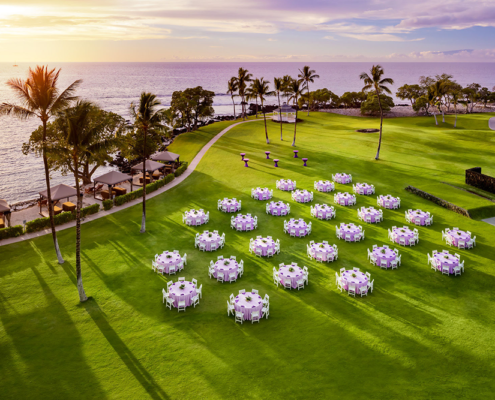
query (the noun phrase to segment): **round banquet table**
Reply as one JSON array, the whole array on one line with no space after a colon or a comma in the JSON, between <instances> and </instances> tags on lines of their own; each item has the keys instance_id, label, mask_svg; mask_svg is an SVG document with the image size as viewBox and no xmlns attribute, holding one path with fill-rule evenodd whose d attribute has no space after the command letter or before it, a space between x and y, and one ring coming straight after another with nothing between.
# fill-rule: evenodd
<instances>
[{"instance_id":1,"label":"round banquet table","mask_svg":"<svg viewBox=\"0 0 495 400\"><path fill-rule=\"evenodd\" d=\"M296 202L303 203L310 202L311 200L311 193L306 190L297 190L293 192L293 198Z\"/></svg>"},{"instance_id":2,"label":"round banquet table","mask_svg":"<svg viewBox=\"0 0 495 400\"><path fill-rule=\"evenodd\" d=\"M341 224L340 227L341 236L345 241L345 234L349 234L351 238L351 241L356 241L356 237L355 239L356 234L361 233L361 231L358 226L355 225L351 223L349 224Z\"/></svg>"},{"instance_id":3,"label":"round banquet table","mask_svg":"<svg viewBox=\"0 0 495 400\"><path fill-rule=\"evenodd\" d=\"M374 223L380 220L380 214L379 210L370 207L364 209L361 214L364 221L366 221L366 217L371 217L371 222Z\"/></svg>"},{"instance_id":4,"label":"round banquet table","mask_svg":"<svg viewBox=\"0 0 495 400\"><path fill-rule=\"evenodd\" d=\"M459 259L453 255L449 253L438 253L434 255L434 257L438 270L441 271L443 266L448 266L449 268L449 274L454 274L454 268L458 266L459 264Z\"/></svg>"},{"instance_id":5,"label":"round banquet table","mask_svg":"<svg viewBox=\"0 0 495 400\"><path fill-rule=\"evenodd\" d=\"M348 285L350 284L354 284L356 288L356 293L359 293L360 288L363 287L367 287L368 283L368 277L363 272L359 271L350 270L346 270L342 275L342 280L343 288L348 291ZM352 277L352 273L356 275L356 277Z\"/></svg>"},{"instance_id":6,"label":"round banquet table","mask_svg":"<svg viewBox=\"0 0 495 400\"><path fill-rule=\"evenodd\" d=\"M267 200L271 199L272 196L269 189L267 188L256 188L253 195L254 199L259 200Z\"/></svg>"},{"instance_id":7,"label":"round banquet table","mask_svg":"<svg viewBox=\"0 0 495 400\"><path fill-rule=\"evenodd\" d=\"M203 211L195 210L191 210L187 212L186 213L186 219L191 222L188 224L194 226L201 225L205 223L206 223L206 213Z\"/></svg>"},{"instance_id":8,"label":"round banquet table","mask_svg":"<svg viewBox=\"0 0 495 400\"><path fill-rule=\"evenodd\" d=\"M169 289L169 297L174 300L174 307L178 308L178 301L185 301L186 308L191 305L191 299L197 294L196 287L194 283L187 281L182 282L176 282L171 285ZM184 289L180 289L181 284L185 285Z\"/></svg>"},{"instance_id":9,"label":"round banquet table","mask_svg":"<svg viewBox=\"0 0 495 400\"><path fill-rule=\"evenodd\" d=\"M225 212L235 212L238 210L239 204L237 200L236 201L229 199L227 200L223 200L221 201L222 207L222 212L223 210L223 206L226 206L227 211Z\"/></svg>"},{"instance_id":10,"label":"round banquet table","mask_svg":"<svg viewBox=\"0 0 495 400\"><path fill-rule=\"evenodd\" d=\"M229 274L231 273L235 273L235 279L237 279L238 275L238 270L239 266L237 261L229 258L230 259L226 259L218 260L214 265L214 277L217 278L217 273L222 273L224 276L224 282L228 282L230 281ZM228 262L228 264L227 265L224 263Z\"/></svg>"},{"instance_id":11,"label":"round banquet table","mask_svg":"<svg viewBox=\"0 0 495 400\"><path fill-rule=\"evenodd\" d=\"M335 176L335 180L337 183L346 184L350 183L351 182L351 178L348 174L342 173L338 173L333 176Z\"/></svg>"},{"instance_id":12,"label":"round banquet table","mask_svg":"<svg viewBox=\"0 0 495 400\"><path fill-rule=\"evenodd\" d=\"M401 238L405 238L406 245L410 245L410 242L414 242L412 243L415 244L414 233L413 231L406 227L402 227L404 228L397 228L393 231L394 235L394 239L396 243L400 244L400 240Z\"/></svg>"},{"instance_id":13,"label":"round banquet table","mask_svg":"<svg viewBox=\"0 0 495 400\"><path fill-rule=\"evenodd\" d=\"M398 204L398 199L393 197L394 196L388 196L390 195L384 196L380 195L379 197L380 201L380 205L385 208L390 209L394 209ZM388 202L388 207L387 205Z\"/></svg>"},{"instance_id":14,"label":"round banquet table","mask_svg":"<svg viewBox=\"0 0 495 400\"><path fill-rule=\"evenodd\" d=\"M288 191L292 191L296 189L296 185L295 185L294 181L288 180L283 180L283 179L279 181L279 185L278 188L279 190Z\"/></svg>"},{"instance_id":15,"label":"round banquet table","mask_svg":"<svg viewBox=\"0 0 495 400\"><path fill-rule=\"evenodd\" d=\"M316 187L318 191L323 192L330 192L334 190L335 190L335 186L333 182L327 180L325 181L324 181L321 180L316 182Z\"/></svg>"},{"instance_id":16,"label":"round banquet table","mask_svg":"<svg viewBox=\"0 0 495 400\"><path fill-rule=\"evenodd\" d=\"M356 183L357 193L360 194L365 195L369 195L373 194L373 187L370 185L366 183Z\"/></svg>"},{"instance_id":17,"label":"round banquet table","mask_svg":"<svg viewBox=\"0 0 495 400\"><path fill-rule=\"evenodd\" d=\"M302 219L297 220L293 220L291 219L288 223L288 229L290 234L290 230L294 229L295 231L295 235L298 237L302 237L307 235L308 233L308 226L306 222Z\"/></svg>"},{"instance_id":18,"label":"round banquet table","mask_svg":"<svg viewBox=\"0 0 495 400\"><path fill-rule=\"evenodd\" d=\"M206 251L212 251L211 246L212 242L217 244L217 248L221 241L221 237L219 234L215 233L211 233L212 236L210 238L210 233L204 233L199 236L199 242L205 244L206 248Z\"/></svg>"},{"instance_id":19,"label":"round banquet table","mask_svg":"<svg viewBox=\"0 0 495 400\"><path fill-rule=\"evenodd\" d=\"M382 247L378 247L373 250L373 254L375 257L377 261L377 265L380 266L382 260L385 260L387 263L387 268L391 268L390 262L395 260L397 257L396 253L391 249ZM382 253L382 250L386 251L384 252L386 253Z\"/></svg>"},{"instance_id":20,"label":"round banquet table","mask_svg":"<svg viewBox=\"0 0 495 400\"><path fill-rule=\"evenodd\" d=\"M261 251L263 256L267 256L267 252L269 248L271 248L275 255L275 241L272 239L264 238L260 238L262 239L256 239L253 241L253 245L254 249L262 248L261 249Z\"/></svg>"},{"instance_id":21,"label":"round banquet table","mask_svg":"<svg viewBox=\"0 0 495 400\"><path fill-rule=\"evenodd\" d=\"M336 195L338 202L338 204L348 206L350 205L349 203L352 199L352 203L356 197L346 192L342 193L341 191L341 193L337 193ZM343 204L342 204L342 200L345 203Z\"/></svg>"},{"instance_id":22,"label":"round banquet table","mask_svg":"<svg viewBox=\"0 0 495 400\"><path fill-rule=\"evenodd\" d=\"M236 226L236 230L238 230L236 225L240 223L242 227L241 231L253 230L254 228L254 218L251 216L243 215L239 216L239 215L234 218L234 221Z\"/></svg>"},{"instance_id":23,"label":"round banquet table","mask_svg":"<svg viewBox=\"0 0 495 400\"><path fill-rule=\"evenodd\" d=\"M450 230L446 232L452 239L454 246L458 247L458 242L459 240L463 241L467 243L471 238L471 235L464 231L460 230Z\"/></svg>"},{"instance_id":24,"label":"round banquet table","mask_svg":"<svg viewBox=\"0 0 495 400\"><path fill-rule=\"evenodd\" d=\"M415 219L419 219L419 225L420 225L424 226L426 223L426 221L429 217L429 215L425 212L421 210L418 209L411 212L408 212L409 217L411 221L411 223L413 223L417 224Z\"/></svg>"},{"instance_id":25,"label":"round banquet table","mask_svg":"<svg viewBox=\"0 0 495 400\"><path fill-rule=\"evenodd\" d=\"M282 215L282 210L288 210L287 204L285 204L282 202L273 202L273 201L269 203L269 211L271 215L278 216Z\"/></svg>"},{"instance_id":26,"label":"round banquet table","mask_svg":"<svg viewBox=\"0 0 495 400\"><path fill-rule=\"evenodd\" d=\"M281 280L282 280L282 284L285 285L285 281L290 278L292 288L297 288L297 281L303 278L303 271L300 267L296 266L289 265L285 265L285 266L279 268L278 275ZM293 272L289 271L290 268L293 268Z\"/></svg>"},{"instance_id":27,"label":"round banquet table","mask_svg":"<svg viewBox=\"0 0 495 400\"><path fill-rule=\"evenodd\" d=\"M314 258L316 259L318 254L322 254L322 260L324 261L333 260L335 251L332 245L320 243L316 243L310 246L313 257Z\"/></svg>"},{"instance_id":28,"label":"round banquet table","mask_svg":"<svg viewBox=\"0 0 495 400\"><path fill-rule=\"evenodd\" d=\"M169 274L169 267L172 266L178 266L183 258L179 254L171 252L165 251L163 254L159 255L156 261L157 263L161 268L158 269L163 269L165 273Z\"/></svg>"},{"instance_id":29,"label":"round banquet table","mask_svg":"<svg viewBox=\"0 0 495 400\"><path fill-rule=\"evenodd\" d=\"M316 204L314 208L315 212L315 217L322 219L332 218L334 215L334 208L324 204L322 205ZM321 218L319 214L323 215L321 216Z\"/></svg>"},{"instance_id":30,"label":"round banquet table","mask_svg":"<svg viewBox=\"0 0 495 400\"><path fill-rule=\"evenodd\" d=\"M245 292L247 293L237 295L234 304L234 308L236 312L242 312L244 315L244 320L251 320L251 315L253 311L258 311L261 319L262 315L262 311L263 305L261 296L250 292ZM251 297L251 301L248 302L246 299L247 297Z\"/></svg>"}]
</instances>

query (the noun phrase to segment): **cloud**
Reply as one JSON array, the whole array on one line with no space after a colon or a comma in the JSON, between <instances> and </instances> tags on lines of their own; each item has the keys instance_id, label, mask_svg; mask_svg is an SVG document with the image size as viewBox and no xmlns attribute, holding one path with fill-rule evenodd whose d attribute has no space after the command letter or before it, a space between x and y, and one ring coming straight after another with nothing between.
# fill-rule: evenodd
<instances>
[{"instance_id":1,"label":"cloud","mask_svg":"<svg viewBox=\"0 0 495 400\"><path fill-rule=\"evenodd\" d=\"M323 39L330 40L336 40L335 37L331 36L326 36L324 37L323 38Z\"/></svg>"},{"instance_id":2,"label":"cloud","mask_svg":"<svg viewBox=\"0 0 495 400\"><path fill-rule=\"evenodd\" d=\"M274 42L278 41L278 39L270 38L269 38L266 40L270 42Z\"/></svg>"},{"instance_id":3,"label":"cloud","mask_svg":"<svg viewBox=\"0 0 495 400\"><path fill-rule=\"evenodd\" d=\"M392 41L395 42L418 41L424 40L424 38L408 39L403 38L396 35L390 34L357 34L341 33L340 36L352 38L359 40L369 41L382 42L388 42Z\"/></svg>"}]
</instances>

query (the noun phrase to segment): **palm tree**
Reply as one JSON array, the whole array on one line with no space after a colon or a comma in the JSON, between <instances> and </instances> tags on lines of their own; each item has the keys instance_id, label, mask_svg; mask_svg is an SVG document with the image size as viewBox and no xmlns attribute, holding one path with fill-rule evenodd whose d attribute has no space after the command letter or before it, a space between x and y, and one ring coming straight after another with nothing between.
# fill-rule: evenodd
<instances>
[{"instance_id":1,"label":"palm tree","mask_svg":"<svg viewBox=\"0 0 495 400\"><path fill-rule=\"evenodd\" d=\"M457 120L457 105L459 104L462 97L462 93L460 91L456 90L455 89L452 93L451 91L451 103L453 104L455 113L455 119L454 128L456 128Z\"/></svg>"},{"instance_id":2,"label":"palm tree","mask_svg":"<svg viewBox=\"0 0 495 400\"><path fill-rule=\"evenodd\" d=\"M43 149L42 153L47 191L47 199L52 236L59 264L65 263L58 245L55 227L53 210L51 196L50 179L49 170L46 152L46 127L49 120L53 115L68 107L77 97L73 94L82 81L78 79L61 92L57 86L60 70L53 69L49 71L47 66L38 66L33 70L29 68L27 80L12 78L7 81L7 85L14 91L21 104L3 103L0 106L0 115L12 115L21 119L27 119L35 116L41 120L43 128L42 145Z\"/></svg>"},{"instance_id":3,"label":"palm tree","mask_svg":"<svg viewBox=\"0 0 495 400\"><path fill-rule=\"evenodd\" d=\"M236 78L234 77L232 77L228 82L228 89L227 94L230 94L233 103L234 115L234 119L236 119L235 104L234 98L236 93L238 89L238 83Z\"/></svg>"},{"instance_id":4,"label":"palm tree","mask_svg":"<svg viewBox=\"0 0 495 400\"><path fill-rule=\"evenodd\" d=\"M297 122L298 108L298 99L303 93L303 89L301 86L300 82L296 80L293 80L291 86L290 90L291 88L292 95L290 99L289 100L293 99L295 103L296 107L295 123L294 128L294 136L292 146L295 147L296 137Z\"/></svg>"},{"instance_id":5,"label":"palm tree","mask_svg":"<svg viewBox=\"0 0 495 400\"><path fill-rule=\"evenodd\" d=\"M247 87L247 83L251 81L252 79L252 74L250 74L245 68L244 70L241 66L238 71L238 76L236 77L238 88L239 95L241 98L242 104L241 102L242 110L242 117L244 121L246 115L245 110L245 96Z\"/></svg>"},{"instance_id":6,"label":"palm tree","mask_svg":"<svg viewBox=\"0 0 495 400\"><path fill-rule=\"evenodd\" d=\"M266 96L270 96L274 95L274 92L269 90L269 84L266 80L265 82L263 76L261 79L257 80L257 92L260 99L262 112L264 117L265 133L266 139L266 143L269 144L269 140L267 130L266 115L264 107L264 101L266 100Z\"/></svg>"},{"instance_id":7,"label":"palm tree","mask_svg":"<svg viewBox=\"0 0 495 400\"><path fill-rule=\"evenodd\" d=\"M373 65L370 71L370 75L364 72L360 74L360 79L364 81L365 85L362 90L363 92L365 91L374 90L377 96L380 110L380 123L379 142L376 156L374 160L379 160L379 156L382 138L383 110L381 102L380 95L383 92L387 93L391 93L390 89L385 85L393 85L394 83L393 79L389 78L382 78L384 73L383 68L379 65Z\"/></svg>"},{"instance_id":8,"label":"palm tree","mask_svg":"<svg viewBox=\"0 0 495 400\"><path fill-rule=\"evenodd\" d=\"M258 112L258 94L260 83L259 79L257 77L256 79L252 81L250 85L246 90L245 92L246 96L246 100L255 100L256 106L255 118L257 118Z\"/></svg>"},{"instance_id":9,"label":"palm tree","mask_svg":"<svg viewBox=\"0 0 495 400\"><path fill-rule=\"evenodd\" d=\"M80 251L81 237L81 220L82 196L79 178L79 170L83 165L79 162L88 155L97 153L108 147L108 143L94 140L105 127L108 123L105 118L100 118L102 110L90 102L84 101L80 101L74 107L65 109L59 116L52 125L54 128L58 129L61 134L56 136L61 138L51 150L57 152L57 158L63 158L70 167L74 174L77 194L76 219L76 267L77 285L80 301L83 302L88 299L85 293L82 280Z\"/></svg>"},{"instance_id":10,"label":"palm tree","mask_svg":"<svg viewBox=\"0 0 495 400\"><path fill-rule=\"evenodd\" d=\"M309 116L310 99L309 88L309 82L314 83L314 79L319 78L319 75L315 74L315 70L311 70L309 66L304 66L302 70L300 68L298 77L300 81L300 82L304 82L306 90L307 90L308 102L308 109L307 116Z\"/></svg>"},{"instance_id":11,"label":"palm tree","mask_svg":"<svg viewBox=\"0 0 495 400\"><path fill-rule=\"evenodd\" d=\"M278 100L278 105L280 110L281 108L280 97L280 93L282 92L284 87L283 84L283 78L274 78L274 87ZM281 137L281 141L283 141L283 125L281 115L279 115L280 129Z\"/></svg>"},{"instance_id":12,"label":"palm tree","mask_svg":"<svg viewBox=\"0 0 495 400\"><path fill-rule=\"evenodd\" d=\"M283 82L283 90L284 94L286 97L286 103L289 104L289 98L292 93L291 90L292 83L294 80L290 75L286 75L282 78Z\"/></svg>"},{"instance_id":13,"label":"palm tree","mask_svg":"<svg viewBox=\"0 0 495 400\"><path fill-rule=\"evenodd\" d=\"M154 94L143 92L141 95L137 108L132 102L130 108L130 112L134 119L134 127L138 133L142 134L143 138L143 208L142 221L140 233L144 233L146 229L145 227L146 223L146 162L149 155L149 151L147 147L147 138L149 134L151 134L156 137L168 131L167 127L162 123L166 118L166 109L156 109L161 103Z\"/></svg>"},{"instance_id":14,"label":"palm tree","mask_svg":"<svg viewBox=\"0 0 495 400\"><path fill-rule=\"evenodd\" d=\"M434 107L437 107L438 100L436 94L435 94L432 86L429 86L426 94L426 98L428 103L432 108L432 112L434 116L436 126L437 125L438 127L438 123L436 115L434 111Z\"/></svg>"},{"instance_id":15,"label":"palm tree","mask_svg":"<svg viewBox=\"0 0 495 400\"><path fill-rule=\"evenodd\" d=\"M431 86L433 94L437 100L435 104L438 110L442 115L442 122L445 123L445 118L443 110L441 107L442 102L442 98L446 92L445 89L444 85L442 81L437 81Z\"/></svg>"}]
</instances>

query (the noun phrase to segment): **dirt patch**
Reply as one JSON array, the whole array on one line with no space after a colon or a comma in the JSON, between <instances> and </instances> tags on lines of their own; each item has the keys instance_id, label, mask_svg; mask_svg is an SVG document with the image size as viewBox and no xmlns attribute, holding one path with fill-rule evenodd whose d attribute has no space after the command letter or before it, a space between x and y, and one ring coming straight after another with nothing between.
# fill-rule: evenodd
<instances>
[{"instance_id":1,"label":"dirt patch","mask_svg":"<svg viewBox=\"0 0 495 400\"><path fill-rule=\"evenodd\" d=\"M375 133L379 132L379 129L358 129L360 130L356 130L356 132L365 133Z\"/></svg>"}]
</instances>

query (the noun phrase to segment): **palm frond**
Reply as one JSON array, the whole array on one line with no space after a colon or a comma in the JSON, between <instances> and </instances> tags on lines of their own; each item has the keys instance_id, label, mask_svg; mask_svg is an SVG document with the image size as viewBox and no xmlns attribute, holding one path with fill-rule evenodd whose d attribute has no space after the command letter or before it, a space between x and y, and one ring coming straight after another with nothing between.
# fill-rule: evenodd
<instances>
[{"instance_id":1,"label":"palm frond","mask_svg":"<svg viewBox=\"0 0 495 400\"><path fill-rule=\"evenodd\" d=\"M34 116L38 116L36 113L26 108L9 103L2 103L0 106L0 116L3 115L12 115L20 119L26 119Z\"/></svg>"},{"instance_id":2,"label":"palm frond","mask_svg":"<svg viewBox=\"0 0 495 400\"><path fill-rule=\"evenodd\" d=\"M53 102L51 106L51 113L55 113L69 106L71 102L76 101L79 97L74 95L76 90L82 82L82 80L76 80L63 91Z\"/></svg>"}]
</instances>

